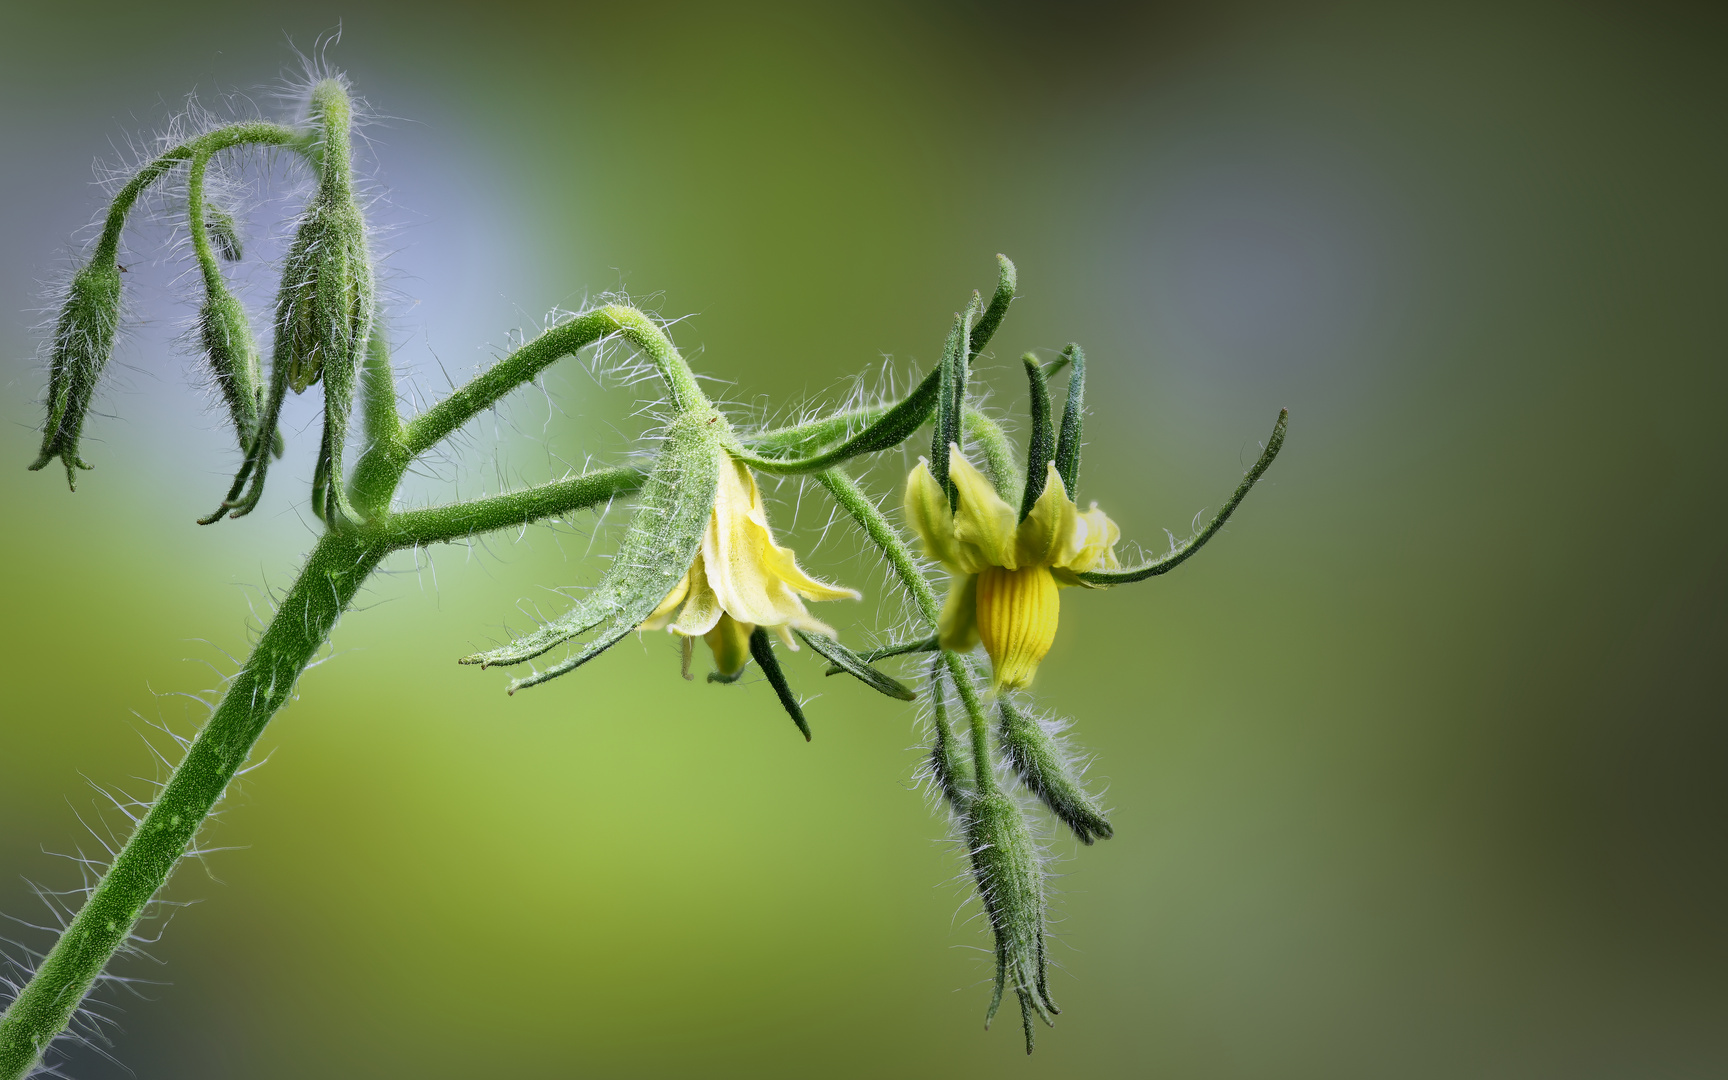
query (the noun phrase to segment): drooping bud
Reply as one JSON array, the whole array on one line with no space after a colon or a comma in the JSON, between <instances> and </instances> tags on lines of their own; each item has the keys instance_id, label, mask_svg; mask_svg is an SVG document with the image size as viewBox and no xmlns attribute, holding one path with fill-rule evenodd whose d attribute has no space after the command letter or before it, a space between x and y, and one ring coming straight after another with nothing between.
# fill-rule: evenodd
<instances>
[{"instance_id":1,"label":"drooping bud","mask_svg":"<svg viewBox=\"0 0 1728 1080\"><path fill-rule=\"evenodd\" d=\"M120 270L110 247L104 249L74 276L57 319L52 345L50 380L44 436L39 456L28 468L38 471L57 456L64 462L70 489L76 486L76 469L90 469L78 453L81 430L101 374L112 354L119 317L120 297Z\"/></svg>"},{"instance_id":2,"label":"drooping bud","mask_svg":"<svg viewBox=\"0 0 1728 1080\"><path fill-rule=\"evenodd\" d=\"M1091 845L1096 838L1112 838L1113 829L1095 800L1081 785L1069 755L1059 739L1057 726L1023 711L1006 697L998 702L1000 745L1004 756L1028 789L1071 829L1082 843Z\"/></svg>"},{"instance_id":3,"label":"drooping bud","mask_svg":"<svg viewBox=\"0 0 1728 1080\"><path fill-rule=\"evenodd\" d=\"M276 344L272 364L285 365L288 386L297 394L322 380L325 386L324 442L314 481L314 508L328 523L352 515L344 489L342 458L357 379L374 316L374 281L362 214L353 193L350 151L350 103L345 90L337 80L326 80L313 89L313 115L322 132L319 189L305 210L287 258L276 308Z\"/></svg>"},{"instance_id":4,"label":"drooping bud","mask_svg":"<svg viewBox=\"0 0 1728 1080\"><path fill-rule=\"evenodd\" d=\"M1046 977L1045 926L1046 904L1043 866L1021 810L1007 795L993 791L979 794L969 805L965 824L972 869L994 935L997 967L993 996L986 1018L986 1027L999 1008L1005 988L1013 990L1019 1001L1028 1055L1034 1048L1033 1015L1049 1023L1060 1010L1050 998Z\"/></svg>"},{"instance_id":5,"label":"drooping bud","mask_svg":"<svg viewBox=\"0 0 1728 1080\"><path fill-rule=\"evenodd\" d=\"M244 308L227 289L219 286L208 294L199 316L200 339L215 382L228 408L242 450L249 449L256 434L261 406L259 355Z\"/></svg>"}]
</instances>

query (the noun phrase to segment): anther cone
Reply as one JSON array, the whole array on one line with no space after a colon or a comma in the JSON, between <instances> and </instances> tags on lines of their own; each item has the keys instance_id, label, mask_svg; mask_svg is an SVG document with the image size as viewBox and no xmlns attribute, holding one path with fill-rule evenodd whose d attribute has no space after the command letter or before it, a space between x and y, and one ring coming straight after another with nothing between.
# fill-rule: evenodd
<instances>
[{"instance_id":1,"label":"anther cone","mask_svg":"<svg viewBox=\"0 0 1728 1080\"><path fill-rule=\"evenodd\" d=\"M1060 602L1057 584L1048 566L1030 566L1018 570L988 565L977 576L977 631L994 666L994 689L1013 689L1027 686L1053 643L1058 620Z\"/></svg>"}]
</instances>

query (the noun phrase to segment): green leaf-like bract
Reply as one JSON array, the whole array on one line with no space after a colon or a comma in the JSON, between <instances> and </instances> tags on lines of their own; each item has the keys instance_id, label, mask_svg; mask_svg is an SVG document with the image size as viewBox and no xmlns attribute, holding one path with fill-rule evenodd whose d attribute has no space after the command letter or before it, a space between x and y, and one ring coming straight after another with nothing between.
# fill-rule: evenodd
<instances>
[{"instance_id":1,"label":"green leaf-like bract","mask_svg":"<svg viewBox=\"0 0 1728 1080\"><path fill-rule=\"evenodd\" d=\"M898 700L910 701L915 699L916 693L897 680L872 667L868 661L833 638L825 635L795 631L798 637L838 669L855 677L877 691Z\"/></svg>"},{"instance_id":2,"label":"green leaf-like bract","mask_svg":"<svg viewBox=\"0 0 1728 1080\"><path fill-rule=\"evenodd\" d=\"M1078 486L1084 413L1085 354L1078 344L1069 344L1060 359L1069 365L1067 395L1055 453L1055 462L1069 499L1078 500Z\"/></svg>"},{"instance_id":3,"label":"green leaf-like bract","mask_svg":"<svg viewBox=\"0 0 1728 1080\"><path fill-rule=\"evenodd\" d=\"M1028 354L1022 358L1029 383L1031 430L1027 445L1026 475L1018 520L1024 521L1029 515L1045 487L1048 465L1051 461L1055 442L1050 419L1051 406L1047 378L1035 356Z\"/></svg>"},{"instance_id":4,"label":"green leaf-like bract","mask_svg":"<svg viewBox=\"0 0 1728 1080\"><path fill-rule=\"evenodd\" d=\"M511 692L574 670L637 628L688 572L700 546L716 498L718 455L726 430L710 410L681 413L668 427L663 445L619 549L602 581L565 615L503 647L463 658L460 663L487 666L521 663L597 628L600 632L582 651L554 666L511 684Z\"/></svg>"}]
</instances>

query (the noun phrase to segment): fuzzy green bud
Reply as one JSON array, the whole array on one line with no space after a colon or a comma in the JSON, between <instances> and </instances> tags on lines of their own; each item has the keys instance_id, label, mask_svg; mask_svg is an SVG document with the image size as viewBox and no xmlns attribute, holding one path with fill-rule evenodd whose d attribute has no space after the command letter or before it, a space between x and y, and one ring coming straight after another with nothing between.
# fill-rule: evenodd
<instances>
[{"instance_id":1,"label":"fuzzy green bud","mask_svg":"<svg viewBox=\"0 0 1728 1080\"><path fill-rule=\"evenodd\" d=\"M374 281L363 217L353 192L350 151L351 108L345 89L336 80L327 80L313 89L313 114L321 129L320 184L303 216L287 258L276 313L276 348L272 364L285 365L287 385L298 394L322 379L325 386L324 442L314 481L314 508L328 523L351 515L343 488L342 458L358 375L374 318Z\"/></svg>"},{"instance_id":2,"label":"fuzzy green bud","mask_svg":"<svg viewBox=\"0 0 1728 1080\"><path fill-rule=\"evenodd\" d=\"M986 1018L986 1027L995 1015L1006 989L1012 989L1019 1000L1028 1055L1035 1047L1032 1019L1035 1014L1048 1025L1060 1010L1050 998L1046 975L1045 930L1046 901L1042 863L1021 810L1013 800L998 791L981 792L967 807L965 830L974 877L994 935L997 967L993 996Z\"/></svg>"},{"instance_id":3,"label":"fuzzy green bud","mask_svg":"<svg viewBox=\"0 0 1728 1080\"><path fill-rule=\"evenodd\" d=\"M228 408L242 450L248 449L256 433L260 410L259 361L257 349L244 308L232 294L224 288L209 293L199 315L199 330L204 352L217 386Z\"/></svg>"},{"instance_id":4,"label":"fuzzy green bud","mask_svg":"<svg viewBox=\"0 0 1728 1080\"><path fill-rule=\"evenodd\" d=\"M58 456L66 467L69 487L76 489L76 469L92 468L78 456L80 433L99 379L112 354L119 317L121 271L112 253L101 253L74 276L56 322L52 348L50 380L44 438L38 459L28 467L37 471Z\"/></svg>"},{"instance_id":5,"label":"fuzzy green bud","mask_svg":"<svg viewBox=\"0 0 1728 1080\"><path fill-rule=\"evenodd\" d=\"M1004 697L998 704L1001 751L1026 787L1042 801L1054 815L1068 825L1082 843L1089 845L1097 838L1111 839L1114 830L1093 798L1082 787L1070 758L1057 733L1057 725L1028 714Z\"/></svg>"}]
</instances>

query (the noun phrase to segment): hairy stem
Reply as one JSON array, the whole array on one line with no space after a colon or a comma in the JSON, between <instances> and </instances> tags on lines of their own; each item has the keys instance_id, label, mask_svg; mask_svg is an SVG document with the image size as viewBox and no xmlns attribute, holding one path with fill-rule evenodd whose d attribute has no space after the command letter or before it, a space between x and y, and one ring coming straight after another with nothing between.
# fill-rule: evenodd
<instances>
[{"instance_id":1,"label":"hairy stem","mask_svg":"<svg viewBox=\"0 0 1728 1080\"><path fill-rule=\"evenodd\" d=\"M478 534L523 525L594 506L620 495L636 492L648 478L646 473L638 469L623 467L605 469L483 499L392 514L380 529L393 549L461 540Z\"/></svg>"},{"instance_id":2,"label":"hairy stem","mask_svg":"<svg viewBox=\"0 0 1728 1080\"><path fill-rule=\"evenodd\" d=\"M124 944L152 897L162 887L276 711L288 700L298 679L387 548L349 535L328 533L319 542L250 656L146 815L39 968L0 1019L0 1080L20 1080L36 1065L52 1040L61 1033L114 952Z\"/></svg>"},{"instance_id":3,"label":"hairy stem","mask_svg":"<svg viewBox=\"0 0 1728 1080\"><path fill-rule=\"evenodd\" d=\"M306 142L305 136L291 128L267 122L249 122L226 126L170 148L160 154L136 173L116 195L110 206L95 252L95 258L112 258L117 252L121 234L132 209L143 192L183 161L188 161L198 154L212 154L221 150L245 144L288 146L304 150Z\"/></svg>"},{"instance_id":4,"label":"hairy stem","mask_svg":"<svg viewBox=\"0 0 1728 1080\"><path fill-rule=\"evenodd\" d=\"M831 468L815 475L817 480L854 519L883 553L913 601L926 624L933 627L937 622L938 604L933 590L921 571L905 542L894 527L844 470Z\"/></svg>"},{"instance_id":5,"label":"hairy stem","mask_svg":"<svg viewBox=\"0 0 1728 1080\"><path fill-rule=\"evenodd\" d=\"M972 745L975 789L980 795L989 794L997 790L991 761L988 720L977 693L972 672L966 658L955 652L944 650L941 655L968 715Z\"/></svg>"}]
</instances>

